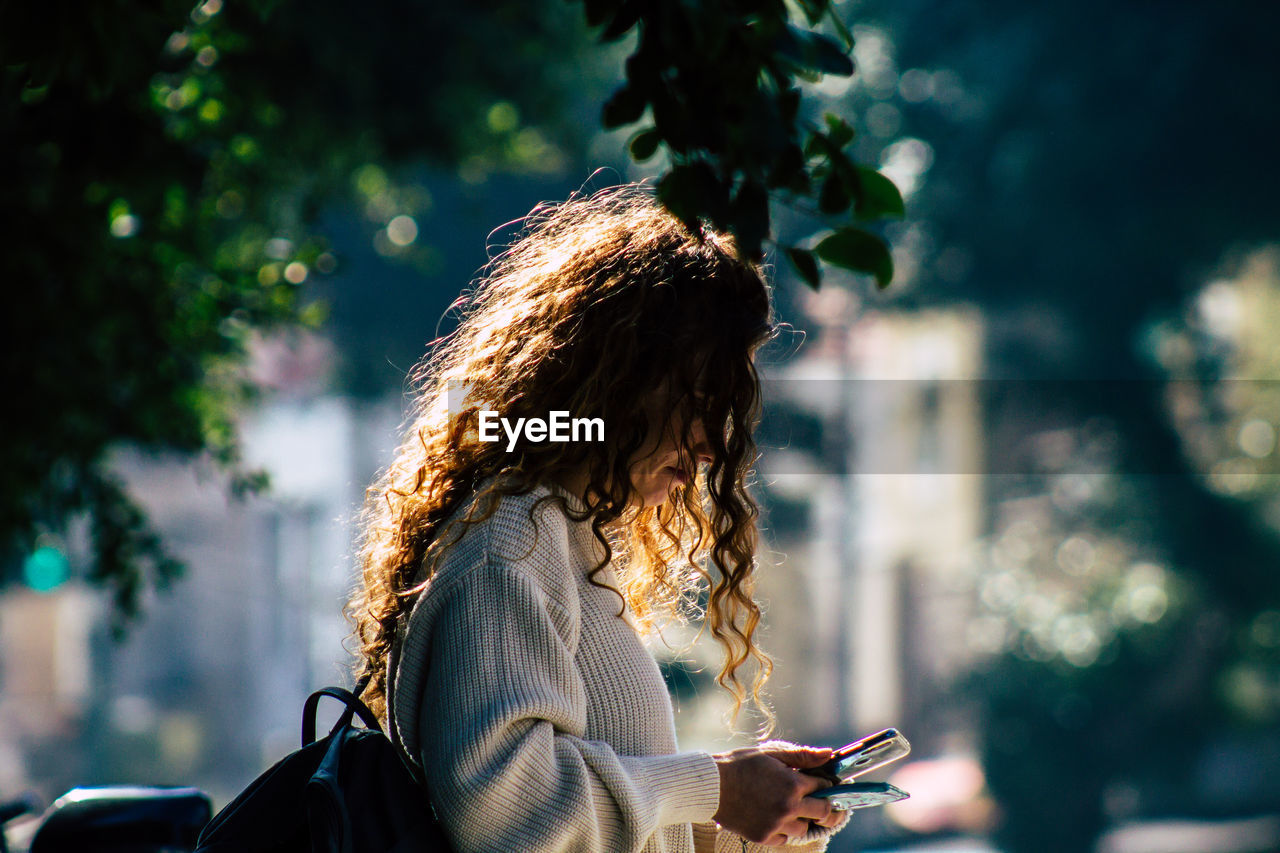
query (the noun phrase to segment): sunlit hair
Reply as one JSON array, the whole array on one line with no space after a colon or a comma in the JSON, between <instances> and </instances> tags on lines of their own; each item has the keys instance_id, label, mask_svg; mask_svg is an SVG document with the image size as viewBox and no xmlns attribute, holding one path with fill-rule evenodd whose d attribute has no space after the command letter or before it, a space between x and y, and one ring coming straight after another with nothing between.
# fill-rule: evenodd
<instances>
[{"instance_id":1,"label":"sunlit hair","mask_svg":"<svg viewBox=\"0 0 1280 853\"><path fill-rule=\"evenodd\" d=\"M593 583L611 558L623 598L643 628L652 628L656 616L705 616L704 626L725 651L718 682L733 695L735 717L749 696L770 728L774 718L759 693L772 664L754 641L761 612L752 597L758 511L744 484L757 455L751 434L759 412L759 383L751 355L772 333L769 291L758 267L739 258L727 235L691 232L660 207L649 190L631 186L534 209L516 242L491 262L475 289L463 302L458 330L434 344L413 378L419 390L411 427L391 466L369 490L360 558L364 580L348 606L360 652L358 674L371 676L365 697L377 714L385 716L386 668L396 628L465 526L490 517L501 495L521 494L573 472L586 471L589 482L585 516L608 556L589 575ZM690 430L700 415L715 459L663 504L643 508L629 476L629 461L656 442L645 405L669 413L664 432L675 440L692 472ZM478 441L479 412L488 409L511 419L565 411L576 417L604 419L604 442L521 442L509 453L505 442Z\"/></svg>"}]
</instances>

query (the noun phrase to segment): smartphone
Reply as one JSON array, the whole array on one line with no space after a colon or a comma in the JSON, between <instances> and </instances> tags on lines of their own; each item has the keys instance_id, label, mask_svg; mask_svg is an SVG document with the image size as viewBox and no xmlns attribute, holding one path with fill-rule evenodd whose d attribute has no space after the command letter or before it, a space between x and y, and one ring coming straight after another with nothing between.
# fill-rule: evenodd
<instances>
[{"instance_id":1,"label":"smartphone","mask_svg":"<svg viewBox=\"0 0 1280 853\"><path fill-rule=\"evenodd\" d=\"M890 784L881 782L862 782L837 785L813 792L808 796L830 800L834 809L840 811L882 805L908 798L908 793Z\"/></svg>"},{"instance_id":2,"label":"smartphone","mask_svg":"<svg viewBox=\"0 0 1280 853\"><path fill-rule=\"evenodd\" d=\"M889 728L864 737L837 750L829 761L822 765L804 772L821 777L837 786L907 755L911 748L906 738L895 728Z\"/></svg>"}]
</instances>

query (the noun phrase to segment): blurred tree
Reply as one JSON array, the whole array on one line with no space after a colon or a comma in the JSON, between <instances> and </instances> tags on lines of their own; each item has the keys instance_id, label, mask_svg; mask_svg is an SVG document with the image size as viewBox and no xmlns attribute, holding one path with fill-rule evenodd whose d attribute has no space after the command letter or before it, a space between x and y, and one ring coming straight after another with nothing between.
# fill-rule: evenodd
<instances>
[{"instance_id":1,"label":"blurred tree","mask_svg":"<svg viewBox=\"0 0 1280 853\"><path fill-rule=\"evenodd\" d=\"M1248 660L1256 683L1274 683L1280 664L1270 638L1280 600L1280 538L1261 501L1223 492L1206 476L1219 461L1191 453L1169 409L1165 373L1144 348L1151 322L1173 315L1236 246L1274 240L1280 232L1280 170L1270 149L1280 127L1280 69L1268 35L1280 24L1280 7L1259 1L1213 7L1191 3L963 3L911 0L860 6L861 19L880 23L896 49L879 102L892 109L902 140L936 141L926 180L910 198L918 267L896 297L900 304L978 302L988 318L990 373L1023 381L998 383L1009 422L990 424L990 454L998 471L1029 476L988 478L997 508L1041 504L1040 540L1020 541L1014 566L1007 553L986 555L994 585L985 589L997 655L975 674L989 780L1007 815L999 839L1014 851L1086 851L1107 819L1105 794L1134 783L1149 792L1161 774L1178 808L1198 808L1193 772L1205 740L1231 730L1276 731L1280 708L1272 698L1241 714L1238 667ZM1069 440L1065 461L1047 463L1039 448L1011 440L1055 431ZM1105 436L1108 457L1079 472L1086 447ZM1020 539L997 513L992 547ZM1166 601L1154 623L1133 618L1126 601L1152 617L1161 595ZM1093 490L1075 495L1070 477L1081 477Z\"/></svg>"},{"instance_id":2,"label":"blurred tree","mask_svg":"<svg viewBox=\"0 0 1280 853\"><path fill-rule=\"evenodd\" d=\"M85 6L0 5L0 162L0 202L20 214L0 234L10 294L4 321L7 390L21 414L6 419L0 475L0 564L9 579L40 546L64 546L69 522L86 522L91 550L89 577L114 589L119 616L132 614L148 581L164 585L179 571L109 468L109 451L120 443L187 454L208 450L247 489L262 483L236 466L234 412L255 392L243 369L248 346L261 331L317 327L326 311L303 285L336 269L338 258L315 226L324 205L353 204L378 226L379 253L422 261L416 216L431 200L422 187L402 178L408 164L435 164L472 183L499 171L553 172L581 153L584 135L572 109L585 69L601 63L579 15L557 3L496 0L449 6L388 0L372 5L270 0L134 3L116 1ZM625 86L603 108L605 127L652 119L630 144L640 160L665 149L672 163L658 194L680 217L733 229L747 255L758 256L771 233L769 193L811 207L833 227L814 247L788 251L807 281L817 286L820 260L873 274L882 287L892 274L887 248L864 224L903 211L892 183L845 154L855 134L848 120L832 113L815 122L801 108L797 80L851 74L848 33L827 0L804 0L797 6L810 28L793 25L786 5L765 0L700 4L587 0L585 18L608 43L636 30Z\"/></svg>"},{"instance_id":3,"label":"blurred tree","mask_svg":"<svg viewBox=\"0 0 1280 853\"><path fill-rule=\"evenodd\" d=\"M251 336L265 329L316 326L325 312L299 285L337 265L313 227L319 206L336 198L356 199L401 241L415 211L415 192L388 179L389 165L409 159L519 169L575 140L566 122L545 129L494 114L555 116L574 85L563 72L588 46L581 22L544 4L479 3L446 9L430 4L390 2L360 9L336 3L205 2L193 8L181 0L147 5L121 2L49 8L5 3L0 21L3 96L0 138L0 196L13 217L1 235L9 296L4 315L6 388L20 416L7 418L0 478L0 538L5 576L12 577L38 543L58 543L70 520L86 519L91 542L90 578L113 587L120 617L131 615L148 578L162 585L178 570L106 464L109 448L123 441L151 450L206 451L236 472L238 486L253 487L254 477L236 469L234 411L253 391L241 368Z\"/></svg>"}]
</instances>

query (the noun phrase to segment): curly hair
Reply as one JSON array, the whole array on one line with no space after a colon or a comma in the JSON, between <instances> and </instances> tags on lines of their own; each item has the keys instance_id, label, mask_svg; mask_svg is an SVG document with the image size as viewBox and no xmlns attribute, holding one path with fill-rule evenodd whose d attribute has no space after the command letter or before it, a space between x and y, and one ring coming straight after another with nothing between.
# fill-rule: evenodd
<instances>
[{"instance_id":1,"label":"curly hair","mask_svg":"<svg viewBox=\"0 0 1280 853\"><path fill-rule=\"evenodd\" d=\"M347 605L358 649L357 677L370 676L364 697L379 716L386 715L386 669L398 627L460 531L491 516L501 495L526 494L539 485L586 472L586 519L606 554L590 581L612 561L622 602L646 629L658 614L699 619L725 652L717 682L731 693L735 718L749 697L770 728L774 717L760 695L772 663L754 641L761 610L752 598L758 510L745 485L757 453L751 435L760 411L760 383L751 359L773 332L769 288L759 267L739 257L731 237L711 230L694 233L659 205L648 188L629 186L534 209L517 239L487 266L474 290L459 300L462 318L455 332L435 342L413 376L419 390L410 428L393 462L368 492L360 554L363 581ZM662 432L679 451L684 470L693 471L689 424L701 418L713 460L661 504L645 506L631 482L630 464L655 438L645 407L656 400L670 416ZM509 453L505 444L478 440L479 412L498 409L507 417L538 417L559 410L605 422L604 442L531 442L523 438ZM749 684L742 667L755 662Z\"/></svg>"}]
</instances>

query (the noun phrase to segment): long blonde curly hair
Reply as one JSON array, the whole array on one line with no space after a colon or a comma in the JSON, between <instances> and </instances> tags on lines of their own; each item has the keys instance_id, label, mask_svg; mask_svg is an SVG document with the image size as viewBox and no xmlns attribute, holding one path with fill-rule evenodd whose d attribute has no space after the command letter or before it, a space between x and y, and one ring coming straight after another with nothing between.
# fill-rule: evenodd
<instances>
[{"instance_id":1,"label":"long blonde curly hair","mask_svg":"<svg viewBox=\"0 0 1280 853\"><path fill-rule=\"evenodd\" d=\"M653 627L655 615L700 618L725 654L717 680L733 696L735 717L749 697L771 727L773 716L760 694L772 663L754 640L761 613L752 596L758 510L744 484L757 456L751 433L759 415L760 389L752 355L773 332L769 289L758 266L739 257L729 236L708 230L694 234L660 206L647 188L629 186L534 209L517 239L488 265L475 289L460 301L462 318L456 331L435 343L413 376L419 391L411 424L393 462L368 492L360 554L362 581L348 605L358 649L357 677L371 678L363 696L376 713L385 718L387 665L398 626L427 584L456 533L492 514L499 498L586 471L588 485L585 514L607 555L589 576L592 581L612 561L623 601L643 627ZM672 417L664 429L690 461L690 423L701 417L714 460L663 504L644 507L628 475L637 452L654 444L645 404L658 396ZM481 410L498 410L511 419L564 410L578 417L604 419L604 442L520 443L509 453L504 442L479 442L478 421Z\"/></svg>"}]
</instances>

